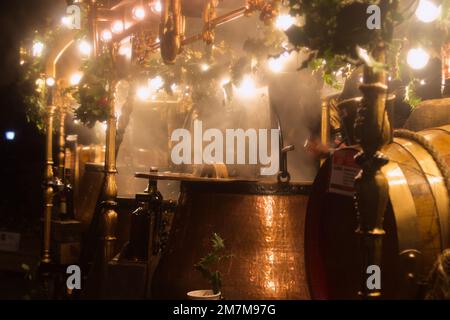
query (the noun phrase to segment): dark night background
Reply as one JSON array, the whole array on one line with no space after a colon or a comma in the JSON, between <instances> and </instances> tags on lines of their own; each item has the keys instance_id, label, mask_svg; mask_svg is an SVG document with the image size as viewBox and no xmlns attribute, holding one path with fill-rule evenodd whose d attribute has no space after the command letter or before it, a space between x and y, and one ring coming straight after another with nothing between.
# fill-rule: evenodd
<instances>
[{"instance_id":1,"label":"dark night background","mask_svg":"<svg viewBox=\"0 0 450 320\"><path fill-rule=\"evenodd\" d=\"M14 1L3 1L0 16L0 158L0 175L1 179L0 190L0 230L17 231L25 231L30 229L40 217L42 209L42 192L40 186L42 182L43 173L45 137L37 130L33 124L27 122L22 101L22 96L17 84L20 76L19 53L20 44L23 38L31 35L35 29L46 24L46 20L51 16L51 12L60 4L58 0L18 0ZM6 130L16 131L16 139L12 141L6 141L5 134Z\"/></svg>"}]
</instances>

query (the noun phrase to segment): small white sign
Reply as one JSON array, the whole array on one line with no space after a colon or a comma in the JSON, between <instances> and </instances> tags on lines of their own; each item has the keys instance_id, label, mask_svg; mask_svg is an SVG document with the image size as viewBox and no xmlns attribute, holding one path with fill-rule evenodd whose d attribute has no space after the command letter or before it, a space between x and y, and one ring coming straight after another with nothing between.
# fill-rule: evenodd
<instances>
[{"instance_id":1,"label":"small white sign","mask_svg":"<svg viewBox=\"0 0 450 320\"><path fill-rule=\"evenodd\" d=\"M349 196L353 196L355 192L354 183L355 178L361 169L358 164L357 165L353 157L357 154L357 150L353 149L341 149L334 152L332 159L332 168L329 187L329 192Z\"/></svg>"},{"instance_id":2,"label":"small white sign","mask_svg":"<svg viewBox=\"0 0 450 320\"><path fill-rule=\"evenodd\" d=\"M19 250L20 246L20 237L21 237L20 233L6 232L1 232L0 230L0 251L6 251L15 252Z\"/></svg>"}]
</instances>

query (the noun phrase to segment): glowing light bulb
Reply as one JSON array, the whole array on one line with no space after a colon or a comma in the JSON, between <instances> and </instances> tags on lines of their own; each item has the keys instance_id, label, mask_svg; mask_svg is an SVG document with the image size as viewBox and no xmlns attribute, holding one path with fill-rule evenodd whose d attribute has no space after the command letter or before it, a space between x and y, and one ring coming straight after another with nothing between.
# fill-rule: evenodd
<instances>
[{"instance_id":1,"label":"glowing light bulb","mask_svg":"<svg viewBox=\"0 0 450 320\"><path fill-rule=\"evenodd\" d=\"M426 80L422 79L420 82L420 85L424 86L425 84L426 86Z\"/></svg>"},{"instance_id":2,"label":"glowing light bulb","mask_svg":"<svg viewBox=\"0 0 450 320\"><path fill-rule=\"evenodd\" d=\"M35 41L32 48L32 55L35 57L41 57L44 49L44 44L42 42L38 41Z\"/></svg>"},{"instance_id":3,"label":"glowing light bulb","mask_svg":"<svg viewBox=\"0 0 450 320\"><path fill-rule=\"evenodd\" d=\"M124 25L122 21L118 20L115 20L117 21L113 22L111 29L113 33L114 33L118 34L123 32L124 30Z\"/></svg>"},{"instance_id":4,"label":"glowing light bulb","mask_svg":"<svg viewBox=\"0 0 450 320\"><path fill-rule=\"evenodd\" d=\"M436 4L429 0L420 0L419 6L418 7L415 13L418 19L423 22L426 23L430 23L436 20L440 15L442 6L437 6Z\"/></svg>"},{"instance_id":5,"label":"glowing light bulb","mask_svg":"<svg viewBox=\"0 0 450 320\"><path fill-rule=\"evenodd\" d=\"M40 87L44 85L45 83L46 82L42 79L40 78L35 81L36 86Z\"/></svg>"},{"instance_id":6,"label":"glowing light bulb","mask_svg":"<svg viewBox=\"0 0 450 320\"><path fill-rule=\"evenodd\" d=\"M414 48L409 51L407 55L407 62L409 66L413 69L417 70L422 69L428 64L430 57L430 56L424 49L420 48Z\"/></svg>"},{"instance_id":7,"label":"glowing light bulb","mask_svg":"<svg viewBox=\"0 0 450 320\"><path fill-rule=\"evenodd\" d=\"M79 44L78 48L81 54L85 56L89 56L91 52L92 48L92 47L89 42L85 41L87 40L82 40Z\"/></svg>"},{"instance_id":8,"label":"glowing light bulb","mask_svg":"<svg viewBox=\"0 0 450 320\"><path fill-rule=\"evenodd\" d=\"M127 57L129 60L132 56L132 47L130 42L129 41L124 43L119 47L118 53L119 55Z\"/></svg>"},{"instance_id":9,"label":"glowing light bulb","mask_svg":"<svg viewBox=\"0 0 450 320\"><path fill-rule=\"evenodd\" d=\"M63 16L61 19L61 23L65 26L69 26L71 23L72 18L71 20L71 18L67 16Z\"/></svg>"},{"instance_id":10,"label":"glowing light bulb","mask_svg":"<svg viewBox=\"0 0 450 320\"><path fill-rule=\"evenodd\" d=\"M205 72L209 70L210 68L211 67L207 64L205 63L201 65L201 70Z\"/></svg>"},{"instance_id":11,"label":"glowing light bulb","mask_svg":"<svg viewBox=\"0 0 450 320\"><path fill-rule=\"evenodd\" d=\"M46 85L50 87L53 87L55 84L55 79L52 77L48 77L46 80Z\"/></svg>"},{"instance_id":12,"label":"glowing light bulb","mask_svg":"<svg viewBox=\"0 0 450 320\"><path fill-rule=\"evenodd\" d=\"M141 86L143 87L139 87L136 92L137 96L140 100L145 101L149 99L151 95L151 89L146 86Z\"/></svg>"},{"instance_id":13,"label":"glowing light bulb","mask_svg":"<svg viewBox=\"0 0 450 320\"><path fill-rule=\"evenodd\" d=\"M277 17L275 23L275 27L281 30L285 31L295 24L296 20L296 18L291 16L287 14L282 14Z\"/></svg>"},{"instance_id":14,"label":"glowing light bulb","mask_svg":"<svg viewBox=\"0 0 450 320\"><path fill-rule=\"evenodd\" d=\"M79 84L83 76L81 73L76 73L72 75L70 79L70 84L73 86L75 86Z\"/></svg>"},{"instance_id":15,"label":"glowing light bulb","mask_svg":"<svg viewBox=\"0 0 450 320\"><path fill-rule=\"evenodd\" d=\"M163 79L159 76L157 76L149 81L149 85L150 89L154 90L155 91L161 88L164 84L164 83Z\"/></svg>"},{"instance_id":16,"label":"glowing light bulb","mask_svg":"<svg viewBox=\"0 0 450 320\"><path fill-rule=\"evenodd\" d=\"M111 41L112 37L112 34L110 30L106 29L102 31L101 36L102 41L107 42Z\"/></svg>"},{"instance_id":17,"label":"glowing light bulb","mask_svg":"<svg viewBox=\"0 0 450 320\"><path fill-rule=\"evenodd\" d=\"M145 18L146 14L145 9L141 6L135 6L132 11L133 17L134 19L139 20L143 20Z\"/></svg>"},{"instance_id":18,"label":"glowing light bulb","mask_svg":"<svg viewBox=\"0 0 450 320\"><path fill-rule=\"evenodd\" d=\"M221 87L222 87L228 84L229 82L230 84L231 79L227 77L227 78L222 79L220 82Z\"/></svg>"},{"instance_id":19,"label":"glowing light bulb","mask_svg":"<svg viewBox=\"0 0 450 320\"><path fill-rule=\"evenodd\" d=\"M245 76L237 89L238 92L241 96L246 97L251 97L254 93L256 89L256 85L254 81L251 76L247 75L248 76Z\"/></svg>"},{"instance_id":20,"label":"glowing light bulb","mask_svg":"<svg viewBox=\"0 0 450 320\"><path fill-rule=\"evenodd\" d=\"M153 3L151 9L152 7L152 11L156 13L161 13L162 11L162 5L160 1L157 1Z\"/></svg>"}]
</instances>

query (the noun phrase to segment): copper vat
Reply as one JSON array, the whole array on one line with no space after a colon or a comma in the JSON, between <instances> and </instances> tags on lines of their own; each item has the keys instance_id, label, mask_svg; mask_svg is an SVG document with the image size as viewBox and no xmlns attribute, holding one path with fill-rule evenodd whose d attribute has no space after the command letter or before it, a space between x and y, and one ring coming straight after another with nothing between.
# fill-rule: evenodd
<instances>
[{"instance_id":1,"label":"copper vat","mask_svg":"<svg viewBox=\"0 0 450 320\"><path fill-rule=\"evenodd\" d=\"M443 249L448 248L450 240L449 225L449 196L448 192L450 155L450 126L429 129L416 133L404 130L396 131L394 142L384 148L383 152L389 157L390 161L382 170L389 182L390 202L385 216L384 227L386 234L383 241L383 259L381 267L381 288L384 299L413 299L422 298L427 276L434 262ZM305 246L306 268L310 287L311 297L315 299L359 299L357 293L360 289L360 260L357 236L355 232L357 225L353 197L328 192L332 163L330 158L321 168L313 185L308 205L306 221ZM357 153L356 149L348 148L337 152Z\"/></svg>"},{"instance_id":2,"label":"copper vat","mask_svg":"<svg viewBox=\"0 0 450 320\"><path fill-rule=\"evenodd\" d=\"M166 249L163 253L152 280L152 299L186 299L186 293L192 290L209 289L209 283L192 267L209 252L211 235L216 232L224 238L228 254L234 255L222 267L222 293L225 299L308 299L309 295L304 267L304 221L310 184L287 184L244 182L235 181L229 182L223 180L214 182L186 181L181 182L181 193L170 236Z\"/></svg>"}]
</instances>

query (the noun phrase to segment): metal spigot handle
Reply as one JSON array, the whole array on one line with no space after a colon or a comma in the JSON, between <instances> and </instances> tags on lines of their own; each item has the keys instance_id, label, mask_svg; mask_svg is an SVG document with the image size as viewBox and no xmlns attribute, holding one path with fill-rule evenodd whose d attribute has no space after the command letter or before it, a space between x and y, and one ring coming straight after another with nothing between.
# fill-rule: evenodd
<instances>
[{"instance_id":1,"label":"metal spigot handle","mask_svg":"<svg viewBox=\"0 0 450 320\"><path fill-rule=\"evenodd\" d=\"M288 171L288 165L287 156L288 152L295 150L295 145L289 145L285 147L281 144L280 155L280 171L277 176L278 182L283 183L289 183L291 179L291 177Z\"/></svg>"}]
</instances>

